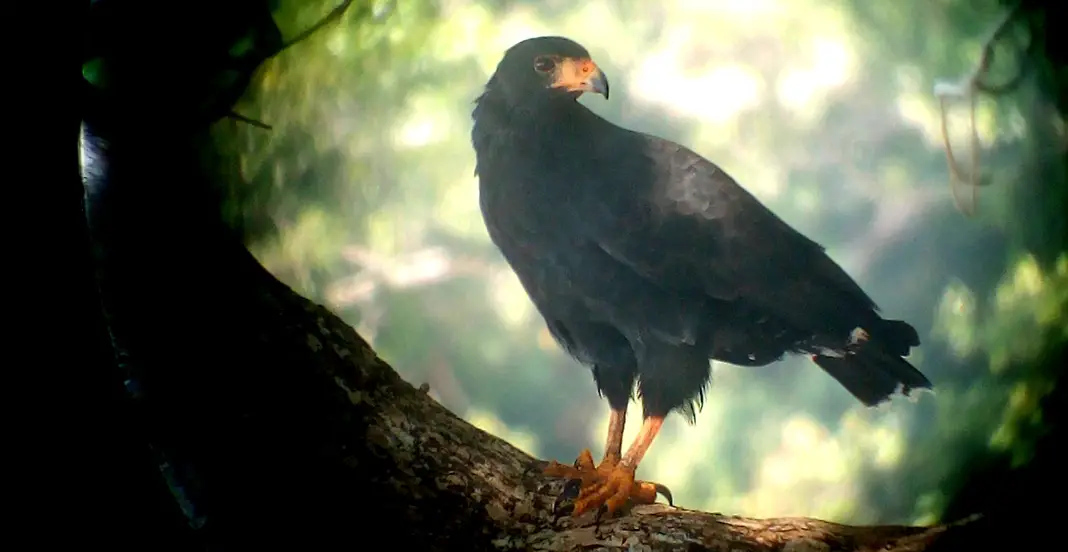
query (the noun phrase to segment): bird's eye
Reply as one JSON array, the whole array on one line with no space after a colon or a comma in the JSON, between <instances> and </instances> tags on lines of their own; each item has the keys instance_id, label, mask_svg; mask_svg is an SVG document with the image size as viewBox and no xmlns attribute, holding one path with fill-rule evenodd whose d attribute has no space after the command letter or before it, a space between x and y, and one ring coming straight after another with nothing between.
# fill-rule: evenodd
<instances>
[{"instance_id":1,"label":"bird's eye","mask_svg":"<svg viewBox=\"0 0 1068 552\"><path fill-rule=\"evenodd\" d=\"M534 69L540 73L547 73L553 70L556 64L552 58L547 56L540 56L534 59Z\"/></svg>"}]
</instances>

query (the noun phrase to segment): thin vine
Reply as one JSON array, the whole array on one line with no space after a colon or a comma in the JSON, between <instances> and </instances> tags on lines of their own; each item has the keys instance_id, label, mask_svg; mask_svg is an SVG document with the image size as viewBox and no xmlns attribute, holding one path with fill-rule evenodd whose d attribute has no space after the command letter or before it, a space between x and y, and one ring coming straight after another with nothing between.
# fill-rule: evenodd
<instances>
[{"instance_id":1,"label":"thin vine","mask_svg":"<svg viewBox=\"0 0 1068 552\"><path fill-rule=\"evenodd\" d=\"M1005 38L1021 9L1018 4L1001 19L984 42L980 58L976 67L970 74L956 82L939 81L935 84L934 94L939 100L941 131L949 172L950 193L956 208L963 214L970 217L977 213L978 189L985 184L980 175L980 145L976 122L977 100L980 93L990 96L1001 96L1012 92L1019 86L1029 69L1022 54L1032 48L1033 40L1029 39L1018 49L1016 74L1004 83L994 84L989 82L990 68L994 60L995 45ZM948 98L967 99L969 105L970 145L969 168L965 170L958 161L950 142L948 127ZM963 184L970 193L966 204L960 197L959 189Z\"/></svg>"}]
</instances>

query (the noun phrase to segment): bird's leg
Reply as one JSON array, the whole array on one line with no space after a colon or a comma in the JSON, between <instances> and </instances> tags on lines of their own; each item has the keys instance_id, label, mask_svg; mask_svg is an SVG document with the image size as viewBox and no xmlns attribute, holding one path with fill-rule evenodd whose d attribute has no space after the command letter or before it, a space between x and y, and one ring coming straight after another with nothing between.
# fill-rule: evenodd
<instances>
[{"instance_id":1,"label":"bird's leg","mask_svg":"<svg viewBox=\"0 0 1068 552\"><path fill-rule=\"evenodd\" d=\"M561 477L580 482L581 487L585 487L591 484L597 479L604 476L619 463L621 456L622 440L625 426L626 412L626 407L619 409L612 409L609 421L604 456L600 464L595 466L589 449L584 449L575 461L573 467L561 464L553 460L545 470L546 474L555 477Z\"/></svg>"},{"instance_id":2,"label":"bird's leg","mask_svg":"<svg viewBox=\"0 0 1068 552\"><path fill-rule=\"evenodd\" d=\"M622 458L605 477L601 478L593 485L583 488L575 504L573 515L579 515L585 511L605 505L610 515L629 502L636 504L650 504L655 502L658 491L664 494L671 503L670 492L663 486L652 482L635 481L635 472L637 467L660 431L664 420L663 416L651 416L644 419L643 424L637 436Z\"/></svg>"},{"instance_id":3,"label":"bird's leg","mask_svg":"<svg viewBox=\"0 0 1068 552\"><path fill-rule=\"evenodd\" d=\"M610 415L605 446L605 452L600 464L595 466L590 452L587 448L581 452L574 463L574 467L563 465L553 461L544 472L549 475L568 479L563 489L554 502L553 507L554 518L566 514L569 509L573 509L574 502L583 490L594 485L608 476L621 459L622 440L624 432L626 416L626 404L621 408L613 408Z\"/></svg>"},{"instance_id":4,"label":"bird's leg","mask_svg":"<svg viewBox=\"0 0 1068 552\"><path fill-rule=\"evenodd\" d=\"M637 504L650 504L655 502L658 493L663 494L672 503L671 492L665 487L656 483L634 480L635 470L656 437L665 419L661 416L650 416L645 419L639 433L625 455L620 458L621 444L625 411L618 414L618 429L616 425L617 418L615 410L610 425L605 457L599 466L594 466L589 451L583 450L573 468L553 462L545 471L549 475L579 480L580 490L572 512L572 516L578 516L585 512L604 505L611 515L629 502Z\"/></svg>"},{"instance_id":5,"label":"bird's leg","mask_svg":"<svg viewBox=\"0 0 1068 552\"><path fill-rule=\"evenodd\" d=\"M610 416L605 447L605 453L600 465L614 466L621 460L622 446L626 417L626 407L619 409L612 409Z\"/></svg>"}]
</instances>

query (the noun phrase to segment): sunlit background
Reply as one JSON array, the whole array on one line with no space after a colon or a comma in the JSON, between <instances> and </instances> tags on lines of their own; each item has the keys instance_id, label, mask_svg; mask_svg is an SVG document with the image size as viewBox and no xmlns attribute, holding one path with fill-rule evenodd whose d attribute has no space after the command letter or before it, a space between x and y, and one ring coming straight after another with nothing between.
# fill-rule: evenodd
<instances>
[{"instance_id":1,"label":"sunlit background","mask_svg":"<svg viewBox=\"0 0 1068 552\"><path fill-rule=\"evenodd\" d=\"M1063 221L1035 183L1020 180L1021 166L1064 145L1064 124L1029 80L1010 97L979 101L976 122L988 185L981 190L976 217L962 216L950 198L934 82L965 75L975 64L987 31L1003 12L993 1L743 0L591 1L413 0L358 3L340 22L264 65L237 111L274 126L271 132L229 120L216 128L219 147L240 160L241 175L232 175L226 217L243 230L254 253L281 280L345 317L412 385L429 384L431 397L475 424L539 457L569 461L585 446L600 455L608 414L588 372L557 348L508 267L490 242L481 220L469 133L472 104L505 49L519 40L548 33L571 37L586 46L612 82L612 99L582 98L590 108L618 124L681 142L718 163L786 221L825 246L891 317L910 320L925 342L911 360L935 382L937 392L867 410L807 359L791 359L755 370L717 363L706 405L693 426L672 417L638 472L669 486L682 507L753 516L805 515L852 523L929 522L940 516L966 462L995 451L1025 463L1042 424L1039 400L1053 389L1054 376L1029 367L1050 340L1068 338L1063 316L1068 298L1068 258L1042 245L1042 234L1063 230ZM333 2L283 0L275 16L284 33L294 36L331 10ZM950 137L967 152L968 111L965 103L951 108ZM641 409L631 408L628 441L637 427ZM1034 120L1060 132L1052 137L1031 127Z\"/></svg>"}]
</instances>

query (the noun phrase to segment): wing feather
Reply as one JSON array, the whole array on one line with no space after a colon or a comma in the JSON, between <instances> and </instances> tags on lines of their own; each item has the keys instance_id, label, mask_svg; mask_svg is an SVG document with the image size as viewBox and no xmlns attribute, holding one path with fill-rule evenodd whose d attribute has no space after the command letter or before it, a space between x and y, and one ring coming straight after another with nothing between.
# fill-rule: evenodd
<instances>
[{"instance_id":1,"label":"wing feather","mask_svg":"<svg viewBox=\"0 0 1068 552\"><path fill-rule=\"evenodd\" d=\"M719 300L744 300L772 311L815 309L810 315L820 315L840 308L873 310L876 306L858 285L828 256L821 245L805 237L764 206L718 166L690 150L672 142L644 134L630 133L631 146L615 149L632 152L625 159L605 168L609 176L587 187L592 192L575 206L583 215L577 219L587 237L597 243L602 250L649 281L681 293L699 292Z\"/></svg>"}]
</instances>

